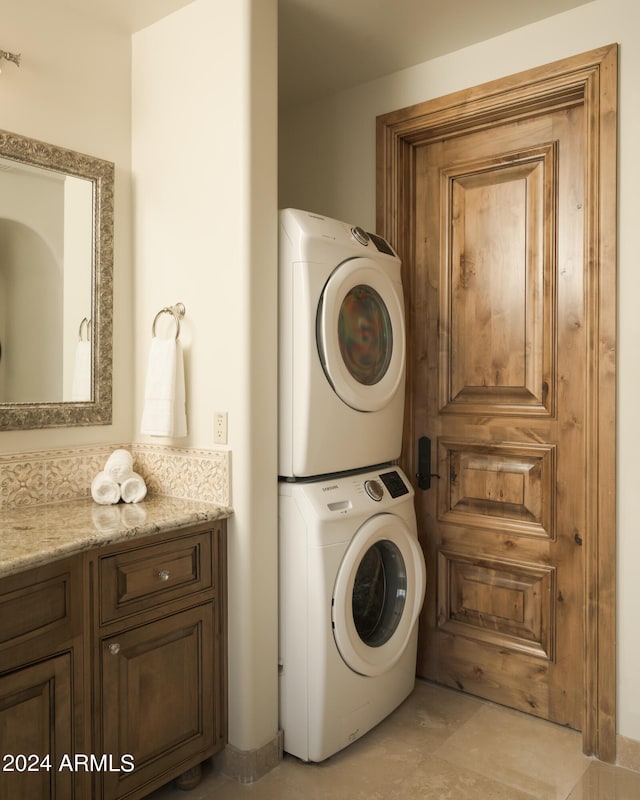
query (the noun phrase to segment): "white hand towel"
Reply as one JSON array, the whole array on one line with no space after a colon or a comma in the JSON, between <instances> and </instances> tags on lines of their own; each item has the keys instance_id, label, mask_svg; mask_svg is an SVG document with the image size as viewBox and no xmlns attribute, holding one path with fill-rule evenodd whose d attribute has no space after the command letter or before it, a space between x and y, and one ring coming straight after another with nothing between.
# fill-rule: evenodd
<instances>
[{"instance_id":1,"label":"white hand towel","mask_svg":"<svg viewBox=\"0 0 640 800\"><path fill-rule=\"evenodd\" d=\"M134 472L125 480L121 484L120 488L122 500L126 503L138 503L147 495L147 489L145 481L139 474Z\"/></svg>"},{"instance_id":2,"label":"white hand towel","mask_svg":"<svg viewBox=\"0 0 640 800\"><path fill-rule=\"evenodd\" d=\"M71 393L71 397L72 401L91 401L91 341L80 340L77 344L75 354L74 368Z\"/></svg>"},{"instance_id":3,"label":"white hand towel","mask_svg":"<svg viewBox=\"0 0 640 800\"><path fill-rule=\"evenodd\" d=\"M95 476L91 485L91 495L95 502L102 505L108 505L118 503L121 496L119 484L108 476L103 470Z\"/></svg>"},{"instance_id":4,"label":"white hand towel","mask_svg":"<svg viewBox=\"0 0 640 800\"><path fill-rule=\"evenodd\" d=\"M183 356L180 342L174 339L166 339L155 337L151 340L145 387L145 401L142 418L141 433L156 436L183 437L187 435L185 403L185 389Z\"/></svg>"},{"instance_id":5,"label":"white hand towel","mask_svg":"<svg viewBox=\"0 0 640 800\"><path fill-rule=\"evenodd\" d=\"M133 474L133 458L130 452L124 449L115 449L108 458L104 467L104 472L113 480L117 483L121 483Z\"/></svg>"}]
</instances>

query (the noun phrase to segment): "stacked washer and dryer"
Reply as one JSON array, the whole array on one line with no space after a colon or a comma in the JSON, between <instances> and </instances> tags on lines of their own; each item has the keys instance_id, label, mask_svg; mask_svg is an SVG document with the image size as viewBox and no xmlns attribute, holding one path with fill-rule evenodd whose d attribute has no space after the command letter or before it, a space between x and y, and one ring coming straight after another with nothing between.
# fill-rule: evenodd
<instances>
[{"instance_id":1,"label":"stacked washer and dryer","mask_svg":"<svg viewBox=\"0 0 640 800\"><path fill-rule=\"evenodd\" d=\"M391 713L412 691L415 679L417 623L425 592L425 564L418 542L412 486L394 462L400 455L404 408L405 330L400 261L386 240L354 226L308 212L288 208L279 213L279 546L280 719L285 751L306 761L322 761L353 742Z\"/></svg>"}]
</instances>

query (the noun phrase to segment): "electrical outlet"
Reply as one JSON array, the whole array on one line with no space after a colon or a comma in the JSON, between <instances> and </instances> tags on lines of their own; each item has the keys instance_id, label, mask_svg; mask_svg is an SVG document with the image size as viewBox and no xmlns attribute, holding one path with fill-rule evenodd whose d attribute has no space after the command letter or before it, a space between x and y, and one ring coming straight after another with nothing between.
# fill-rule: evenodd
<instances>
[{"instance_id":1,"label":"electrical outlet","mask_svg":"<svg viewBox=\"0 0 640 800\"><path fill-rule=\"evenodd\" d=\"M227 412L214 412L214 442L218 444L227 444L228 432Z\"/></svg>"}]
</instances>

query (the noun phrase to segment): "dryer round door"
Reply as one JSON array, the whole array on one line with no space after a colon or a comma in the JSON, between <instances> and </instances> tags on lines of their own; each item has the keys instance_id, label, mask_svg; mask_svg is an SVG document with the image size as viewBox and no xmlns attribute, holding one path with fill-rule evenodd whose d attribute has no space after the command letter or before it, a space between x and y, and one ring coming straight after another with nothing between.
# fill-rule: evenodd
<instances>
[{"instance_id":1,"label":"dryer round door","mask_svg":"<svg viewBox=\"0 0 640 800\"><path fill-rule=\"evenodd\" d=\"M345 262L335 269L324 287L318 308L317 321L317 344L325 375L336 393L346 404L356 410L366 412L379 410L385 407L394 396L404 376L405 358L405 332L403 304L398 287L375 262L367 258L357 258Z\"/></svg>"},{"instance_id":2,"label":"dryer round door","mask_svg":"<svg viewBox=\"0 0 640 800\"><path fill-rule=\"evenodd\" d=\"M426 587L426 578L424 560L419 544L402 519L394 514L384 513L369 519L358 531L350 543L339 568L334 587L332 614L335 641L342 658L351 669L360 674L370 676L380 675L392 668L402 655L408 644L421 609Z\"/></svg>"}]
</instances>

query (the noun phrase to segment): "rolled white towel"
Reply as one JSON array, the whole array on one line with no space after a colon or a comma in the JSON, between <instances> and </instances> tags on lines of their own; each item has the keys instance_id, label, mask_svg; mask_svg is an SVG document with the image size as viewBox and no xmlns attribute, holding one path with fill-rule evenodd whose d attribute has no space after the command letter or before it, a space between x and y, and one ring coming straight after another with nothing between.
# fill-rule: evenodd
<instances>
[{"instance_id":1,"label":"rolled white towel","mask_svg":"<svg viewBox=\"0 0 640 800\"><path fill-rule=\"evenodd\" d=\"M133 458L130 452L122 448L114 450L107 460L103 471L113 480L117 483L122 484L125 480L133 475Z\"/></svg>"},{"instance_id":2,"label":"rolled white towel","mask_svg":"<svg viewBox=\"0 0 640 800\"><path fill-rule=\"evenodd\" d=\"M147 492L146 484L143 478L137 473L133 472L130 477L123 481L120 486L121 497L125 503L138 503L146 496Z\"/></svg>"},{"instance_id":3,"label":"rolled white towel","mask_svg":"<svg viewBox=\"0 0 640 800\"><path fill-rule=\"evenodd\" d=\"M119 484L110 477L103 471L96 475L91 484L91 494L94 501L101 505L108 505L118 503L121 496L120 488Z\"/></svg>"}]
</instances>

